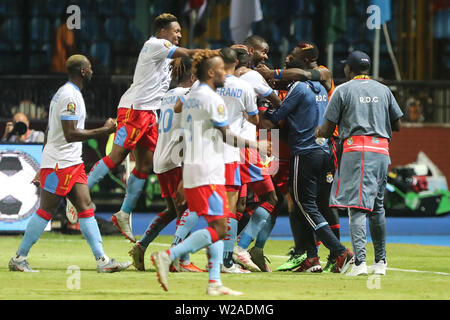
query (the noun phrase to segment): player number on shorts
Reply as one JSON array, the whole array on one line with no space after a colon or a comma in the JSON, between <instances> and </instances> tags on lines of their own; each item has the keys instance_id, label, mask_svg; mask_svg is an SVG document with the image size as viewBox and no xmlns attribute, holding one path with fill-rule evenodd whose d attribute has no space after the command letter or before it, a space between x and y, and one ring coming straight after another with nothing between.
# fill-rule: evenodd
<instances>
[{"instance_id":1,"label":"player number on shorts","mask_svg":"<svg viewBox=\"0 0 450 320\"><path fill-rule=\"evenodd\" d=\"M71 178L72 180L73 175L67 174L65 178L64 185L64 187L67 187L69 185Z\"/></svg>"},{"instance_id":2,"label":"player number on shorts","mask_svg":"<svg viewBox=\"0 0 450 320\"><path fill-rule=\"evenodd\" d=\"M141 131L140 129L133 128L132 132L129 139L130 142L135 142L139 136Z\"/></svg>"}]
</instances>

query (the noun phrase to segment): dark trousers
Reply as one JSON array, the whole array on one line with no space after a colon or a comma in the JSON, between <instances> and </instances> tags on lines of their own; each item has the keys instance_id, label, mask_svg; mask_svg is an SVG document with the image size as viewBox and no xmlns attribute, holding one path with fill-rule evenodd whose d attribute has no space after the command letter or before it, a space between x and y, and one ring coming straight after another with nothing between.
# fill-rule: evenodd
<instances>
[{"instance_id":1,"label":"dark trousers","mask_svg":"<svg viewBox=\"0 0 450 320\"><path fill-rule=\"evenodd\" d=\"M345 248L333 233L328 223L319 209L317 203L319 194L324 195L323 190L327 188L327 175L330 171L330 167L329 154L321 149L314 149L305 154L299 155L295 155L291 157L290 191L298 210L293 215L298 215L299 221L298 227L301 228L301 234L303 246L307 253L309 258L317 256L316 241L316 235L330 251L330 256L335 257L344 252Z\"/></svg>"}]
</instances>

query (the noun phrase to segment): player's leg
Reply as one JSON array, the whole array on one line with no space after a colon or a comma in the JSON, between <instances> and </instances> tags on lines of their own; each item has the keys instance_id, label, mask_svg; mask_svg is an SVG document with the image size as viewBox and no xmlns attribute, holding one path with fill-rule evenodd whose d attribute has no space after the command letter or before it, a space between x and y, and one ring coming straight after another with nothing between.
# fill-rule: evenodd
<instances>
[{"instance_id":1,"label":"player's leg","mask_svg":"<svg viewBox=\"0 0 450 320\"><path fill-rule=\"evenodd\" d=\"M9 263L9 269L12 271L32 272L34 271L29 265L26 259L31 248L35 244L42 234L45 228L55 213L58 206L63 196L55 195L43 189L42 188L40 198L40 207L32 217L27 226L24 236L16 253L16 256L11 259Z\"/></svg>"},{"instance_id":2,"label":"player's leg","mask_svg":"<svg viewBox=\"0 0 450 320\"><path fill-rule=\"evenodd\" d=\"M384 196L387 180L387 178L384 178L379 188L372 213L369 214L369 227L372 240L374 248L375 256L375 261L369 269L368 271L376 274L385 275L387 266L386 253L386 224L384 204Z\"/></svg>"},{"instance_id":3,"label":"player's leg","mask_svg":"<svg viewBox=\"0 0 450 320\"><path fill-rule=\"evenodd\" d=\"M347 275L351 276L364 275L368 274L366 263L366 214L369 213L365 210L353 208L348 208L349 221L350 233L353 250L355 254L355 262L353 267Z\"/></svg>"},{"instance_id":4,"label":"player's leg","mask_svg":"<svg viewBox=\"0 0 450 320\"><path fill-rule=\"evenodd\" d=\"M153 154L156 146L157 136L157 127L155 114L151 111L140 111L132 110L131 115L129 120L123 128L125 128L126 138L122 145L128 149L133 150L136 162L136 165L128 179L127 184L125 197L120 210L111 217L111 220L124 236L132 242L136 242L135 238L132 232L131 219L131 213L134 209L145 184L146 179L151 172L153 161Z\"/></svg>"},{"instance_id":5,"label":"player's leg","mask_svg":"<svg viewBox=\"0 0 450 320\"><path fill-rule=\"evenodd\" d=\"M239 190L235 187L227 186L227 194L228 202L230 206L230 210L232 214L227 218L227 233L223 241L224 242L223 255L223 264L222 271L225 273L251 273L248 271L235 264L233 260L233 254L234 248L236 241L238 229L238 222L236 214L235 214L239 197Z\"/></svg>"},{"instance_id":6,"label":"player's leg","mask_svg":"<svg viewBox=\"0 0 450 320\"><path fill-rule=\"evenodd\" d=\"M122 263L118 262L114 259L110 258L105 254L102 243L102 239L97 222L94 216L94 212L87 184L81 183L75 183L73 187L67 196L73 204L78 212L80 227L81 232L87 241L97 262L97 271L103 273L107 273L121 271L127 269L131 264L131 262Z\"/></svg>"},{"instance_id":7,"label":"player's leg","mask_svg":"<svg viewBox=\"0 0 450 320\"><path fill-rule=\"evenodd\" d=\"M259 205L253 213L247 225L239 235L240 239L236 247L235 247L233 256L234 260L247 268L251 271L262 271L251 259L250 255L247 251L250 244L257 236L264 226L273 211L278 200L274 188L272 181L269 176L269 178L256 182L248 184L248 187L253 189L253 190L257 195L260 201Z\"/></svg>"},{"instance_id":8,"label":"player's leg","mask_svg":"<svg viewBox=\"0 0 450 320\"><path fill-rule=\"evenodd\" d=\"M107 174L123 162L130 151L134 149L133 128L129 126L129 122L133 123L134 111L132 108L118 108L117 115L117 120L118 124L112 149L109 155L107 155L98 161L92 168L88 176L88 185L90 189L100 181Z\"/></svg>"},{"instance_id":9,"label":"player's leg","mask_svg":"<svg viewBox=\"0 0 450 320\"><path fill-rule=\"evenodd\" d=\"M186 198L190 211L194 213L199 212L200 215L204 215L208 223L208 227L194 232L182 242L166 251L158 252L152 254L152 261L156 269L158 279L164 290L168 291L168 276L169 266L172 262L188 253L193 253L205 247L209 247L209 255L215 259L209 261L209 269L210 279L214 280L214 289L212 294L240 294L224 287L216 280L220 278L220 265L223 260L223 243L210 247L213 244L226 237L227 227L228 205L224 186L217 186L207 185L190 189L185 189Z\"/></svg>"},{"instance_id":10,"label":"player's leg","mask_svg":"<svg viewBox=\"0 0 450 320\"><path fill-rule=\"evenodd\" d=\"M124 108L118 108L117 115L117 119L118 125L115 134L113 146L110 153L95 163L88 174L88 185L90 190L93 187L111 171L123 162L131 150L134 150L136 142L135 141L135 135L136 129L132 127L133 121L135 117L135 111L131 108L128 109ZM78 219L76 210L70 200L67 202L66 215L71 223L75 223Z\"/></svg>"},{"instance_id":11,"label":"player's leg","mask_svg":"<svg viewBox=\"0 0 450 320\"><path fill-rule=\"evenodd\" d=\"M325 176L327 166L329 159L327 154L321 150L314 150L309 153L304 155L294 157L293 188L294 199L300 210L316 234L330 251L330 259L336 261L337 271L344 273L353 261L353 254L341 244L332 231L328 224L319 211L317 205L318 186L320 178ZM303 262L306 264L313 263L319 266L318 258L316 249L316 257L309 257ZM308 255L313 254L308 249Z\"/></svg>"}]
</instances>

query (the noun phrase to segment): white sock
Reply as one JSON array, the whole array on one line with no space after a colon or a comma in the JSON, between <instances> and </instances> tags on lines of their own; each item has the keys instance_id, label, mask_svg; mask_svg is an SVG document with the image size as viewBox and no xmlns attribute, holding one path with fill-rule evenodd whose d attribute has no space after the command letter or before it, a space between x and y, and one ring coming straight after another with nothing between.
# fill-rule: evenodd
<instances>
[{"instance_id":1,"label":"white sock","mask_svg":"<svg viewBox=\"0 0 450 320\"><path fill-rule=\"evenodd\" d=\"M17 262L24 262L22 261L26 260L27 256L23 256L17 255L14 257L14 261Z\"/></svg>"},{"instance_id":2,"label":"white sock","mask_svg":"<svg viewBox=\"0 0 450 320\"><path fill-rule=\"evenodd\" d=\"M108 256L104 255L103 256L98 258L97 260L96 258L97 263L99 266L103 266L110 262L110 258Z\"/></svg>"}]
</instances>

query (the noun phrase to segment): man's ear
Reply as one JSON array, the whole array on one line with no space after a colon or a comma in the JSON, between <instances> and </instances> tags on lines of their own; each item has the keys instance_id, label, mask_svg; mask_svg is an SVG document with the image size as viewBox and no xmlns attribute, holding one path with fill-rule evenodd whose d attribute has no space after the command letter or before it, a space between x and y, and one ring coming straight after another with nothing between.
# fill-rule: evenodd
<instances>
[{"instance_id":1,"label":"man's ear","mask_svg":"<svg viewBox=\"0 0 450 320\"><path fill-rule=\"evenodd\" d=\"M208 77L210 78L214 78L214 74L215 72L213 68L209 68L211 69L208 69Z\"/></svg>"}]
</instances>

